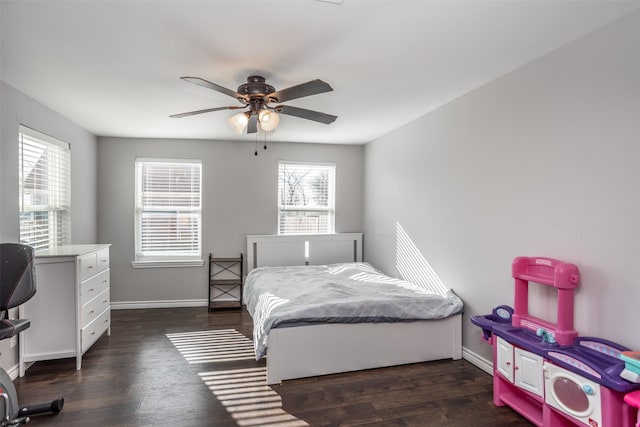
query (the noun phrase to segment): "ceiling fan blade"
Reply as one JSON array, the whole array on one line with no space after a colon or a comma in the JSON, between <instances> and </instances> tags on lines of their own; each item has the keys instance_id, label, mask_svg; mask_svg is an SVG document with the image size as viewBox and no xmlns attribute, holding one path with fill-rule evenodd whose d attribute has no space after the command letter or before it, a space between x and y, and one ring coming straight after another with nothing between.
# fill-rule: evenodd
<instances>
[{"instance_id":1,"label":"ceiling fan blade","mask_svg":"<svg viewBox=\"0 0 640 427\"><path fill-rule=\"evenodd\" d=\"M248 134L255 133L257 132L257 128L258 118L256 114L252 114L249 119L249 121L247 127L247 132Z\"/></svg>"},{"instance_id":2,"label":"ceiling fan blade","mask_svg":"<svg viewBox=\"0 0 640 427\"><path fill-rule=\"evenodd\" d=\"M247 97L236 92L232 90L200 78L196 77L179 77L183 80L200 86L205 87L224 94L237 99L246 99Z\"/></svg>"},{"instance_id":3,"label":"ceiling fan blade","mask_svg":"<svg viewBox=\"0 0 640 427\"><path fill-rule=\"evenodd\" d=\"M331 91L333 90L331 86L322 80L317 79L312 81L280 90L270 94L267 97L269 102L285 102L290 100Z\"/></svg>"},{"instance_id":4,"label":"ceiling fan blade","mask_svg":"<svg viewBox=\"0 0 640 427\"><path fill-rule=\"evenodd\" d=\"M219 107L200 110L182 113L171 115L168 117L173 118L179 118L194 115L210 112L224 110L233 110L246 108L246 106L229 106L225 107Z\"/></svg>"},{"instance_id":5,"label":"ceiling fan blade","mask_svg":"<svg viewBox=\"0 0 640 427\"><path fill-rule=\"evenodd\" d=\"M273 108L276 112L287 115L294 116L327 124L334 122L337 118L337 116L332 115L316 111L295 107L284 105L280 105Z\"/></svg>"}]
</instances>

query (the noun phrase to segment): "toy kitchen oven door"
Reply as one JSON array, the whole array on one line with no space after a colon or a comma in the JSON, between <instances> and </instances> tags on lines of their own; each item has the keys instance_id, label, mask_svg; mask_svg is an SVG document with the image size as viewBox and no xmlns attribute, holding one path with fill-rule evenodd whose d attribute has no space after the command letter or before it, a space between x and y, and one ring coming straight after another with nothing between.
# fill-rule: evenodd
<instances>
[{"instance_id":1,"label":"toy kitchen oven door","mask_svg":"<svg viewBox=\"0 0 640 427\"><path fill-rule=\"evenodd\" d=\"M568 370L545 361L543 366L545 387L545 401L548 405L565 414L570 418L589 426L595 427L602 426L602 408L601 403L602 395L599 383L591 381Z\"/></svg>"},{"instance_id":2,"label":"toy kitchen oven door","mask_svg":"<svg viewBox=\"0 0 640 427\"><path fill-rule=\"evenodd\" d=\"M553 409L544 412L544 426L552 427L566 424L560 417L564 417L576 425L594 427L630 427L635 425L634 420L637 416L637 409L625 402L629 393L637 393L640 388L640 383L628 381L620 375L625 366L620 356L627 348L608 340L594 337L578 337L573 346L549 350L543 363L543 369L545 392L544 399L545 405Z\"/></svg>"}]
</instances>

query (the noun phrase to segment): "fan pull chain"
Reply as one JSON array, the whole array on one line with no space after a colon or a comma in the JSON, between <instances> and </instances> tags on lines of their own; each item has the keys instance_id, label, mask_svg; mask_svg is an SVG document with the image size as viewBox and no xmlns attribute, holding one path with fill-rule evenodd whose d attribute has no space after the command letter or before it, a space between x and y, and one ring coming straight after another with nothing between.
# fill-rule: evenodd
<instances>
[{"instance_id":1,"label":"fan pull chain","mask_svg":"<svg viewBox=\"0 0 640 427\"><path fill-rule=\"evenodd\" d=\"M258 156L258 151L257 147L258 141L258 135L256 131L255 145L255 149L254 156Z\"/></svg>"}]
</instances>

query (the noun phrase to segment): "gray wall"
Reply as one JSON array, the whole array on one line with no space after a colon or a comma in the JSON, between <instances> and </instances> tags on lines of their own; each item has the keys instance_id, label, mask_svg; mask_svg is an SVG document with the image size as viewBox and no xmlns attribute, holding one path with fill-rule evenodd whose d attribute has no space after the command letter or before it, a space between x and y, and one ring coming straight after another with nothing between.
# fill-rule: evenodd
<instances>
[{"instance_id":1,"label":"gray wall","mask_svg":"<svg viewBox=\"0 0 640 427\"><path fill-rule=\"evenodd\" d=\"M72 212L71 235L72 243L95 243L97 235L97 201L96 188L97 144L96 137L69 120L18 91L13 87L2 82L1 117L2 122L0 160L2 165L1 180L2 202L0 206L0 240L5 241L17 241L19 237L18 192L18 137L19 125L22 124L71 144L71 206Z\"/></svg>"},{"instance_id":2,"label":"gray wall","mask_svg":"<svg viewBox=\"0 0 640 427\"><path fill-rule=\"evenodd\" d=\"M67 119L18 91L10 85L0 82L0 196L0 242L15 242L19 241L18 156L18 132L20 123L71 144L71 233L72 243L95 243L97 235L97 223L96 168L97 142L94 136ZM8 350L8 340L0 342L0 351L2 355L2 366L8 369L16 364L16 352Z\"/></svg>"},{"instance_id":3,"label":"gray wall","mask_svg":"<svg viewBox=\"0 0 640 427\"><path fill-rule=\"evenodd\" d=\"M258 156L254 156L255 143L196 140L173 140L118 138L99 138L98 149L98 204L99 242L112 243L111 258L111 298L115 307L199 305L207 301L207 265L200 267L135 269L130 265L134 255L134 162L136 157L151 157L201 159L203 164L203 255L234 256L246 251L245 235L250 234L277 234L277 160L336 162L336 232L361 232L363 216L363 147L343 145L271 143L266 151L261 148Z\"/></svg>"},{"instance_id":4,"label":"gray wall","mask_svg":"<svg viewBox=\"0 0 640 427\"><path fill-rule=\"evenodd\" d=\"M640 295L636 266L640 248L640 166L640 13L635 13L580 39L494 81L365 146L365 252L367 259L385 270L398 274L396 237L398 224L441 279L465 300L463 346L490 361L490 347L481 342L479 329L470 325L470 316L489 313L492 307L501 304L513 305L513 282L510 269L512 259L519 255L552 257L577 264L583 276L575 301L575 324L579 334L603 337L640 349L640 340L635 323ZM534 286L529 295L532 313L555 320L555 294Z\"/></svg>"}]
</instances>

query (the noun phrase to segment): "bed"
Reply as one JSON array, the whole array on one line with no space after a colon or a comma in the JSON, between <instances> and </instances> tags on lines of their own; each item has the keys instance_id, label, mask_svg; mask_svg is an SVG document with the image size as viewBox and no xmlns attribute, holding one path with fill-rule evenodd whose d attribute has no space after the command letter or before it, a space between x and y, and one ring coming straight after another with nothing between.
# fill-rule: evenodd
<instances>
[{"instance_id":1,"label":"bed","mask_svg":"<svg viewBox=\"0 0 640 427\"><path fill-rule=\"evenodd\" d=\"M305 294L310 289L316 287L326 294L345 292L353 296L356 291L346 290L336 284L346 276L347 281L359 276L356 286L371 288L382 300L387 301L377 289L379 281L391 282L394 294L391 298L406 298L404 291L415 294L412 284L383 275L371 265L362 262L362 233L342 233L329 235L266 236L247 236L247 268L249 273L245 282L244 298L246 306L254 321L254 343L257 360L266 354L267 384L277 384L284 380L450 358L461 359L462 302L451 292L428 310L435 319L426 320L411 317L412 313L404 313L403 304L380 317L373 316L374 309L360 303L356 304L361 310L354 320L347 319L343 311L347 298L340 298L342 307L331 309L331 315L318 310L324 309L325 302L312 305L312 314L302 311L302 317L286 317L292 313L297 315L301 313L291 307L296 298L318 302L321 298ZM331 290L327 291L315 272L330 273ZM268 287L267 282L277 283L275 287ZM303 290L302 295L297 295L298 290Z\"/></svg>"}]
</instances>

